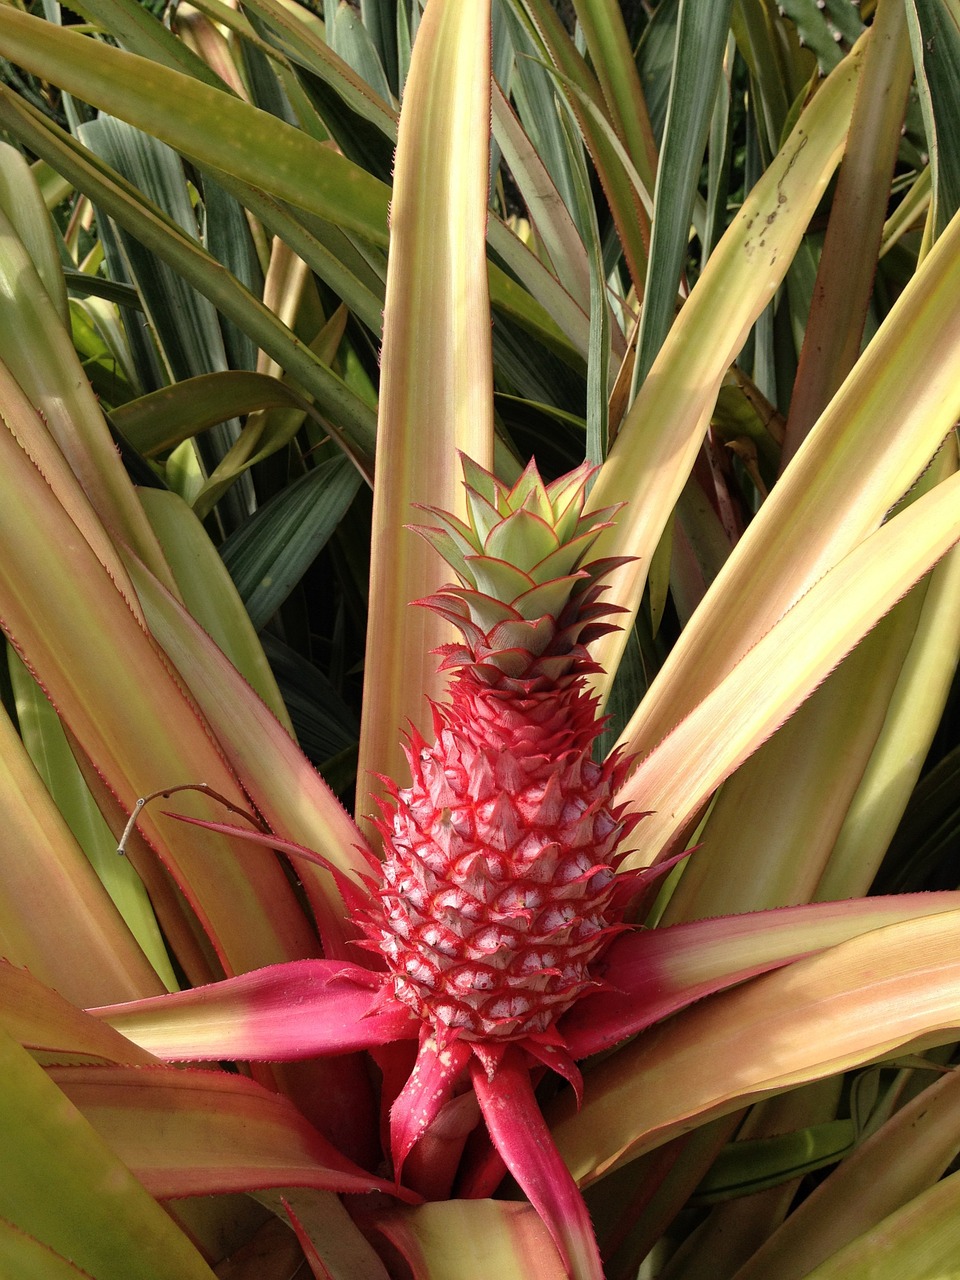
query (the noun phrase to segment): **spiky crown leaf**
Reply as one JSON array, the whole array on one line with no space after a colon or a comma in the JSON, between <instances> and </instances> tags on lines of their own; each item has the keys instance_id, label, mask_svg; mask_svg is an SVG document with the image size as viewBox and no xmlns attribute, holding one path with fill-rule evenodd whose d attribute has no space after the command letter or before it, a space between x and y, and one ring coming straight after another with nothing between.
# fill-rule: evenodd
<instances>
[{"instance_id":1,"label":"spiky crown leaf","mask_svg":"<svg viewBox=\"0 0 960 1280\"><path fill-rule=\"evenodd\" d=\"M587 485L595 469L586 463L552 483L544 483L533 460L512 487L461 454L467 499L467 521L435 507L421 507L437 519L439 526L413 526L453 568L461 584L446 584L436 594L415 602L446 617L461 633L466 644L442 646L443 669L468 666L483 680L548 678L556 681L575 666L580 674L591 669L583 647L614 627L603 619L620 608L599 602L601 578L623 560L611 559L582 563L602 530L610 526L616 507L584 513Z\"/></svg>"}]
</instances>

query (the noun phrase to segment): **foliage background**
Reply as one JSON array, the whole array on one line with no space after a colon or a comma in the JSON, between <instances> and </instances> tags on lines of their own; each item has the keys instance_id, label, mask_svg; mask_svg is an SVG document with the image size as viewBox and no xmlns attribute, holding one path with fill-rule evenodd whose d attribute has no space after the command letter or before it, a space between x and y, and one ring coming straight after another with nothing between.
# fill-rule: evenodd
<instances>
[{"instance_id":1,"label":"foliage background","mask_svg":"<svg viewBox=\"0 0 960 1280\"><path fill-rule=\"evenodd\" d=\"M150 805L123 861L115 843L137 796L200 781L355 876L357 833L278 725L363 826L373 774L402 775L399 730L442 693L428 650L441 640L406 604L437 585L438 566L404 529L416 500L451 506L458 498L457 445L512 479L532 454L547 476L604 459L593 500L629 503L605 552L637 557L613 587L630 623L602 652L608 734L645 758L623 798L657 813L639 828L638 864L698 843L643 922L663 927L792 905L955 888L959 824L958 564L952 555L958 368L960 12L951 0L852 4L495 2L491 65L510 102L493 100L493 140L427 99L403 103L428 156L490 155L490 305L450 300L451 259L469 224L452 201L424 200L412 236L415 286L387 302L387 217L400 95L421 10L406 0L308 8L269 0L151 10L123 0L84 0L76 13L49 2L0 10L3 402L7 430L0 613L8 639L4 794L11 834L0 880L0 950L38 985L5 993L9 1157L0 1209L11 1264L128 1277L132 1254L146 1275L243 1274L242 1251L257 1232L277 1276L295 1256L321 1275L492 1274L483 1242L499 1238L498 1275L554 1275L559 1263L534 1214L511 1198L452 1198L419 1208L336 1200L306 1122L370 1172L384 1172L376 1114L381 1078L366 1058L243 1070L292 1108L242 1154L230 1133L200 1139L196 1097L165 1105L185 1120L180 1148L132 1150L147 1106L70 1091L84 1063L143 1064L135 1036L108 1043L72 1013L306 956L349 953L342 901L327 872L263 854L228 834L198 835ZM928 1274L956 1255L952 1067L957 985L953 895L894 917L850 914L844 937L814 933L776 954L798 964L702 1002L592 1068L580 1118L548 1082L540 1092L560 1150L585 1190L610 1275L857 1275L893 1239L883 1275ZM721 924L718 960L707 957L707 928L670 954L669 988L702 994L773 965L753 915L740 953ZM492 392L465 409L436 372L465 360L455 335L492 333ZM887 515L929 490L945 514L915 522L916 566L901 567L902 537L867 545ZM91 1228L62 1232L41 1189L50 1177ZM284 1218L265 1152L301 1187ZM62 1146L76 1115L93 1122L105 1146ZM793 1057L761 1035L783 1005ZM115 1208L101 1180L124 1165L135 1171ZM810 590L834 570L851 575L828 605ZM181 793L180 811L222 819L207 797ZM206 632L264 702L254 700L204 639ZM769 206L768 239L751 239L750 217ZM103 1251L84 1252L104 1220L116 1228ZM205 1180L195 1173L204 1144L220 1153ZM409 340L387 359L384 328ZM888 611L934 560L934 574Z\"/></svg>"}]
</instances>

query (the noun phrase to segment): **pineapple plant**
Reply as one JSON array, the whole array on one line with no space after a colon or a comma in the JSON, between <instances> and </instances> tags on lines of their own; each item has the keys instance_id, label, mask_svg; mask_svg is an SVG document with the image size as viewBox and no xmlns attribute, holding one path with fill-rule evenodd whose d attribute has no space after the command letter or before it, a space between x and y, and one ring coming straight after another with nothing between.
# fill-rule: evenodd
<instances>
[{"instance_id":1,"label":"pineapple plant","mask_svg":"<svg viewBox=\"0 0 960 1280\"><path fill-rule=\"evenodd\" d=\"M957 655L960 248L955 37L935 1L625 5L611 0L372 0L356 5L200 0L160 21L133 0L79 0L82 26L32 2L0 6L0 275L0 623L9 640L0 790L10 835L0 850L0 1256L11 1273L145 1280L286 1275L532 1280L847 1277L863 1258L893 1280L916 1269L918 1235L929 1248L928 1275L955 1265L959 1088L953 1071L960 980L959 897L912 825L882 860L945 707ZM951 752L917 798L944 813Z\"/></svg>"}]
</instances>

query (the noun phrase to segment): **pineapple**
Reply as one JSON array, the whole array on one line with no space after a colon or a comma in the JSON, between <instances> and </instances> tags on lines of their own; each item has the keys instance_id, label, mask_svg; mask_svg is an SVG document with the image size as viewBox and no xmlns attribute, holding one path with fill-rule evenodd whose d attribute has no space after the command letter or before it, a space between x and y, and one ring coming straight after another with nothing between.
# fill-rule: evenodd
<instances>
[{"instance_id":1,"label":"pineapple","mask_svg":"<svg viewBox=\"0 0 960 1280\"><path fill-rule=\"evenodd\" d=\"M606 619L617 607L602 603L599 581L619 560L581 563L614 509L583 513L590 468L587 464L547 485L532 462L511 489L469 459L463 459L469 522L428 507L440 527L418 528L451 566L460 581L417 603L445 616L462 633L462 642L443 646L441 670L455 671L447 704L433 706L435 740L431 745L414 730L407 751L413 783L402 789L387 780L389 798L379 825L386 846L378 904L366 928L385 959L394 997L431 1027L438 1046L448 1042L562 1044L553 1024L595 982L590 966L618 929L626 885L615 876L622 841L635 822L611 800L627 771L623 760L594 763L591 747L604 724L584 677L598 669L586 646L614 626Z\"/></svg>"}]
</instances>

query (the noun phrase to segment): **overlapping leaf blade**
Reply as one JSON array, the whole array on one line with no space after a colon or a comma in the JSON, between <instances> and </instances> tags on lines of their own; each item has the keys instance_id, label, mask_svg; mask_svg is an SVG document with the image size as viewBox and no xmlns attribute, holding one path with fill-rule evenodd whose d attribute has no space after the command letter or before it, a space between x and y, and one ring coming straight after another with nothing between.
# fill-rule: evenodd
<instances>
[{"instance_id":1,"label":"overlapping leaf blade","mask_svg":"<svg viewBox=\"0 0 960 1280\"><path fill-rule=\"evenodd\" d=\"M596 508L620 501L627 503L614 530L601 536L597 554L618 554L627 549L636 559L613 574L611 590L619 601L636 610L652 556L699 449L722 379L757 316L771 299L788 266L816 204L840 156L858 77L860 53L851 54L822 86L784 147L745 201L713 255L671 331L650 374L623 423L611 455L590 496ZM606 690L626 641L624 631L599 641L594 652L608 674L601 687Z\"/></svg>"},{"instance_id":2,"label":"overlapping leaf blade","mask_svg":"<svg viewBox=\"0 0 960 1280\"><path fill-rule=\"evenodd\" d=\"M214 1275L197 1250L36 1063L4 1032L0 1032L5 1104L0 1111L0 1218L67 1258L96 1280L208 1280Z\"/></svg>"},{"instance_id":3,"label":"overlapping leaf blade","mask_svg":"<svg viewBox=\"0 0 960 1280\"><path fill-rule=\"evenodd\" d=\"M954 912L882 928L696 1006L607 1060L590 1074L583 1107L577 1114L571 1105L558 1106L552 1133L577 1179L589 1181L705 1120L743 1106L745 1102L856 1065L888 1057L909 1045L919 1047L951 1042L957 1034L956 990L960 969Z\"/></svg>"},{"instance_id":4,"label":"overlapping leaf blade","mask_svg":"<svg viewBox=\"0 0 960 1280\"><path fill-rule=\"evenodd\" d=\"M406 86L406 106L399 136L391 217L392 245L388 278L378 436L378 482L375 486L371 578L371 614L368 628L364 719L361 724L360 779L379 773L402 777L405 768L396 726L426 722L429 699L442 691L432 650L449 638L448 629L430 610L411 610L409 604L436 589L441 561L429 544L405 531L417 502L463 511L455 459L458 448L485 466L492 461L491 355L485 250L489 115L489 3L463 7L441 0L425 14Z\"/></svg>"}]
</instances>

